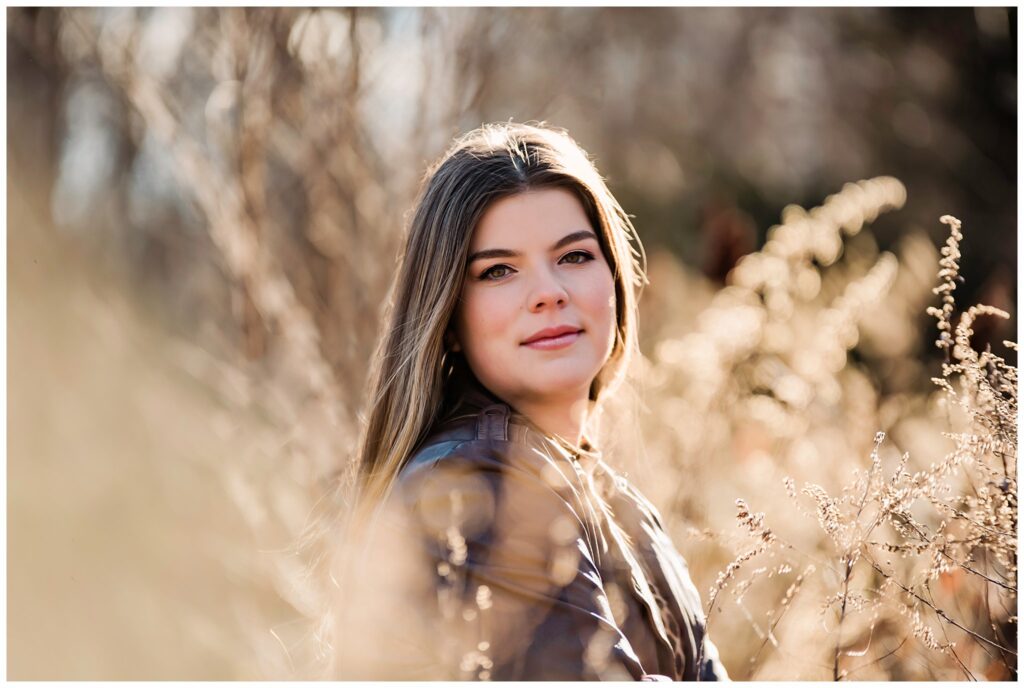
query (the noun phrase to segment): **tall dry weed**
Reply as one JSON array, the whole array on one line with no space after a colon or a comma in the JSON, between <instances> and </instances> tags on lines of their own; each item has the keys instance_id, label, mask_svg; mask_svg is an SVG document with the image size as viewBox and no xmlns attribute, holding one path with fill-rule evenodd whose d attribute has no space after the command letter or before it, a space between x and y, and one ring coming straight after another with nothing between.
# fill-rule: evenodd
<instances>
[{"instance_id":1,"label":"tall dry weed","mask_svg":"<svg viewBox=\"0 0 1024 688\"><path fill-rule=\"evenodd\" d=\"M766 527L763 513L752 517L743 499L737 519L756 544L747 547L724 569L709 591L709 627L718 597L742 567L755 566L754 558L777 556L786 562L777 571L806 566L790 585L757 633L781 653L813 655L818 679L829 664L832 680L869 677L900 678L893 657L922 657L933 677L1008 679L1016 677L1017 519L1017 370L989 349L978 353L971 344L972 326L978 316L1009 318L1006 312L980 304L964 310L953 327L961 221L944 215L951 234L942 252L935 294L942 296L942 308L927 308L936 319L939 336L935 344L947 353L940 376L932 379L942 393L936 402L946 413L949 428L941 434L954 445L943 457L919 470L908 470L909 453L904 452L887 471L881 453L886 434L877 432L866 466L834 491L807 481L798 494L795 480L787 476L782 483L795 508L816 523L822 535L812 552L794 541L779 538ZM779 619L791 608L795 593L816 573L812 593L806 593L807 617L816 597L829 642L800 647L804 634L794 634L792 644L778 638ZM761 565L739 587L737 601L768 568ZM756 676L764 656L760 650L750 659Z\"/></svg>"}]
</instances>

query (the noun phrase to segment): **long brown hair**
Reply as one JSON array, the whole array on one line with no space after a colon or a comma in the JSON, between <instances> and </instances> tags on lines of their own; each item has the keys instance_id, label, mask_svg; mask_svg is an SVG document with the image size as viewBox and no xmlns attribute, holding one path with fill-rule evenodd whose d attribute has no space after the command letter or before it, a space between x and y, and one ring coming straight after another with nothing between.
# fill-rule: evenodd
<instances>
[{"instance_id":1,"label":"long brown hair","mask_svg":"<svg viewBox=\"0 0 1024 688\"><path fill-rule=\"evenodd\" d=\"M595 231L614 278L616 297L616 336L611 355L593 383L590 396L595 403L618 385L637 346L637 299L644 280L644 252L631 222L608 188L587 155L565 131L542 124L499 123L486 125L457 139L447 152L428 169L410 224L386 316L386 325L370 370L367 414L357 456L361 502L376 504L387 495L396 476L432 425L444 404L444 382L453 365L451 353L445 351L445 335L459 300L472 233L488 206L503 197L540 188L561 187L577 195Z\"/></svg>"}]
</instances>

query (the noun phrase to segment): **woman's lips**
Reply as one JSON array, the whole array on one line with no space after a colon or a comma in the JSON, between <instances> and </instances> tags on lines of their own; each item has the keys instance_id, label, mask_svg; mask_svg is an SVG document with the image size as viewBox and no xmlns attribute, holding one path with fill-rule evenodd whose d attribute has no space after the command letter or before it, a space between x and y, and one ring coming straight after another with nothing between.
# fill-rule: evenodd
<instances>
[{"instance_id":1,"label":"woman's lips","mask_svg":"<svg viewBox=\"0 0 1024 688\"><path fill-rule=\"evenodd\" d=\"M552 337L548 337L539 339L523 344L523 346L539 350L555 350L565 348L571 345L582 335L583 331L578 331L567 333Z\"/></svg>"}]
</instances>

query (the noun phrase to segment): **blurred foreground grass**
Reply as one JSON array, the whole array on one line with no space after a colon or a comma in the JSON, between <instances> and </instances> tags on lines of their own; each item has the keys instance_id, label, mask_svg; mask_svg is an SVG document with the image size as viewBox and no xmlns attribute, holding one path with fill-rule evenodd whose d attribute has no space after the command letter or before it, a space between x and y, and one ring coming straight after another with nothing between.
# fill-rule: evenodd
<instances>
[{"instance_id":1,"label":"blurred foreground grass","mask_svg":"<svg viewBox=\"0 0 1024 688\"><path fill-rule=\"evenodd\" d=\"M235 408L229 417L207 385L183 371L155 317L143 311L125 287L90 270L83 257L54 235L41 187L12 174L8 189L8 679L229 679L266 677L257 649L272 639L265 628L267 619L284 618L285 608L258 572L263 554L235 504L226 498L224 463L233 456L259 457L249 447L260 440L257 422ZM12 145L11 169L32 169Z\"/></svg>"}]
</instances>

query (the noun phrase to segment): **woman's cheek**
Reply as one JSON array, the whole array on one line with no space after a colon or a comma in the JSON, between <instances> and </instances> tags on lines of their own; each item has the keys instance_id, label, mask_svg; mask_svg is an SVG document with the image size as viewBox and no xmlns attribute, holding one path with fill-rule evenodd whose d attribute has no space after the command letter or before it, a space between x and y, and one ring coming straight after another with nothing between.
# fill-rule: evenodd
<instances>
[{"instance_id":1,"label":"woman's cheek","mask_svg":"<svg viewBox=\"0 0 1024 688\"><path fill-rule=\"evenodd\" d=\"M468 349L467 354L481 366L501 358L500 352L505 340L512 337L512 319L508 313L507 295L499 293L496 289L471 290L464 298L464 315L462 320L463 346Z\"/></svg>"},{"instance_id":2,"label":"woman's cheek","mask_svg":"<svg viewBox=\"0 0 1024 688\"><path fill-rule=\"evenodd\" d=\"M594 295L593 310L599 319L603 331L607 338L607 347L609 354L614 343L616 320L616 302L613 277L606 268L606 274L602 274L600 279L590 293Z\"/></svg>"}]
</instances>

